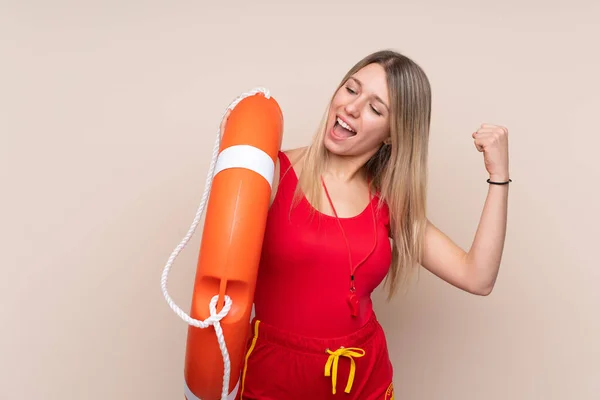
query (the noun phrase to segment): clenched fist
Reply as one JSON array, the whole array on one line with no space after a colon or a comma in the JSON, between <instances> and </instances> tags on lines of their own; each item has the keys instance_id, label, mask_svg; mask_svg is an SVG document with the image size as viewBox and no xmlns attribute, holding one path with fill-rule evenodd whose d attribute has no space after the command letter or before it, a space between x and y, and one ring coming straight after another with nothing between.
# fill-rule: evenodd
<instances>
[{"instance_id":1,"label":"clenched fist","mask_svg":"<svg viewBox=\"0 0 600 400\"><path fill-rule=\"evenodd\" d=\"M508 129L502 126L490 124L482 124L480 128L473 134L474 144L478 151L482 152L484 156L484 164L490 176L490 181L504 182L509 180L508 141Z\"/></svg>"}]
</instances>

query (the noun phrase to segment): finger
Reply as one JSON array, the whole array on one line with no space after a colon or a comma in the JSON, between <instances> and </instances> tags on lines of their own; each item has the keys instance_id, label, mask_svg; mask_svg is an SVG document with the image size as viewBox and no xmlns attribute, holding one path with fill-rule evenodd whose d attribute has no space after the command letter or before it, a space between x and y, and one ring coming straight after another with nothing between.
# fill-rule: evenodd
<instances>
[{"instance_id":1,"label":"finger","mask_svg":"<svg viewBox=\"0 0 600 400\"><path fill-rule=\"evenodd\" d=\"M483 131L477 131L472 135L473 139L481 139L490 138L494 137L497 133L493 132Z\"/></svg>"},{"instance_id":2,"label":"finger","mask_svg":"<svg viewBox=\"0 0 600 400\"><path fill-rule=\"evenodd\" d=\"M224 116L223 117L223 122L227 121L231 113L231 109L228 109Z\"/></svg>"},{"instance_id":3,"label":"finger","mask_svg":"<svg viewBox=\"0 0 600 400\"><path fill-rule=\"evenodd\" d=\"M487 129L491 128L492 129L501 129L499 130L506 132L504 133L508 133L508 129L506 127L499 125L485 123L481 125L481 128Z\"/></svg>"},{"instance_id":4,"label":"finger","mask_svg":"<svg viewBox=\"0 0 600 400\"><path fill-rule=\"evenodd\" d=\"M495 132L479 132L473 137L476 139L492 138L497 136L497 133Z\"/></svg>"},{"instance_id":5,"label":"finger","mask_svg":"<svg viewBox=\"0 0 600 400\"><path fill-rule=\"evenodd\" d=\"M485 131L481 132L478 132L474 137L474 139L484 140L490 142L488 143L500 142L504 139L501 138L506 136L499 132L495 131L491 132Z\"/></svg>"},{"instance_id":6,"label":"finger","mask_svg":"<svg viewBox=\"0 0 600 400\"><path fill-rule=\"evenodd\" d=\"M491 133L483 133L476 136L475 139L481 145L485 148L491 146L501 146L506 144L505 136L496 132Z\"/></svg>"},{"instance_id":7,"label":"finger","mask_svg":"<svg viewBox=\"0 0 600 400\"><path fill-rule=\"evenodd\" d=\"M486 148L494 144L496 138L492 135L487 135L485 136L477 137L474 141L475 144L477 148L481 151L485 150Z\"/></svg>"},{"instance_id":8,"label":"finger","mask_svg":"<svg viewBox=\"0 0 600 400\"><path fill-rule=\"evenodd\" d=\"M223 134L228 119L231 113L231 110L228 110L224 116L222 121L220 127L221 134Z\"/></svg>"},{"instance_id":9,"label":"finger","mask_svg":"<svg viewBox=\"0 0 600 400\"><path fill-rule=\"evenodd\" d=\"M480 128L477 132L478 134L489 133L502 133L502 131L497 128Z\"/></svg>"}]
</instances>

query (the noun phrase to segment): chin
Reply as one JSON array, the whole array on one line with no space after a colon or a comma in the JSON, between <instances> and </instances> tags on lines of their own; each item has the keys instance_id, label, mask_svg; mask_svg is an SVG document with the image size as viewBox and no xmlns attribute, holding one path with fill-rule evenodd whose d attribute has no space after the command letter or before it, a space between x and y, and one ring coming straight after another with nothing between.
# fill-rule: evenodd
<instances>
[{"instance_id":1,"label":"chin","mask_svg":"<svg viewBox=\"0 0 600 400\"><path fill-rule=\"evenodd\" d=\"M340 156L346 155L346 150L326 139L324 141L324 146L329 153Z\"/></svg>"}]
</instances>

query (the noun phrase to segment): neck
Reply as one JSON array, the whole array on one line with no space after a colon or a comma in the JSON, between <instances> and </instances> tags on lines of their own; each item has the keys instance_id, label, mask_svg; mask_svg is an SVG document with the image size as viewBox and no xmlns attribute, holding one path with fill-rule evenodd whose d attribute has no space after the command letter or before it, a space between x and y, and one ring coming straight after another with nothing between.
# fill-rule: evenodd
<instances>
[{"instance_id":1,"label":"neck","mask_svg":"<svg viewBox=\"0 0 600 400\"><path fill-rule=\"evenodd\" d=\"M366 177L364 173L363 167L371 155L351 156L340 156L335 154L329 153L327 165L326 163L324 174L346 183L359 179L366 180Z\"/></svg>"}]
</instances>

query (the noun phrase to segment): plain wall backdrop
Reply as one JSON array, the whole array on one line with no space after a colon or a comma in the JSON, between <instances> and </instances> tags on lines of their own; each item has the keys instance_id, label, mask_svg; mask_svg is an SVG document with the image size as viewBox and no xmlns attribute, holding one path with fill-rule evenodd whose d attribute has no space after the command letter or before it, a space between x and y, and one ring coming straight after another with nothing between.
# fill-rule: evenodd
<instances>
[{"instance_id":1,"label":"plain wall backdrop","mask_svg":"<svg viewBox=\"0 0 600 400\"><path fill-rule=\"evenodd\" d=\"M0 269L0 399L182 399L186 325L169 309L160 291L160 274L170 254L186 233L200 202L215 136L225 108L238 95L260 85L268 88L281 106L285 117L284 149L308 144L336 84L354 63L372 51L389 47L407 54L423 67L432 82L434 102L430 151L429 218L465 249L471 244L488 187L482 156L473 146L471 134L484 121L509 127L511 178L508 231L504 256L495 291L487 298L466 294L423 271L409 293L386 304L382 290L375 292L376 310L387 333L395 374L396 398L416 400L600 399L600 343L599 181L600 57L598 51L600 5L594 1L361 1L60 1L0 1ZM173 266L168 289L178 304L188 311L201 233L200 229Z\"/></svg>"}]
</instances>

